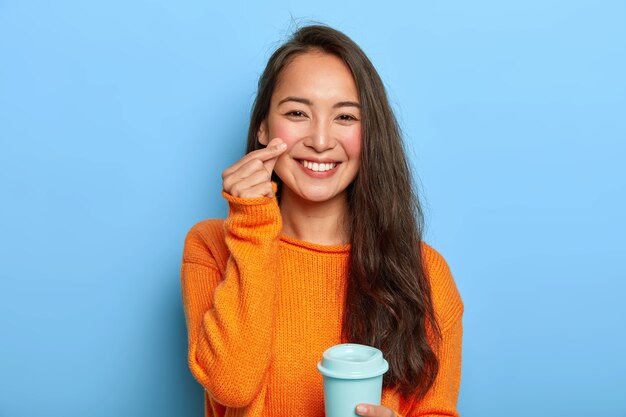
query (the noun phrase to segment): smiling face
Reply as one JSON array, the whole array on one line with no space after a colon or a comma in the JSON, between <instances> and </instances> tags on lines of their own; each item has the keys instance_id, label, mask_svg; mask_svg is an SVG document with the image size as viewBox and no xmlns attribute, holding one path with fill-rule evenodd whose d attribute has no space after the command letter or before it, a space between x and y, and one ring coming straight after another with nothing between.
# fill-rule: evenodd
<instances>
[{"instance_id":1,"label":"smiling face","mask_svg":"<svg viewBox=\"0 0 626 417\"><path fill-rule=\"evenodd\" d=\"M282 70L276 88L273 93L267 118L261 125L258 136L259 142L265 145L273 138L281 138L288 146L287 151L280 156L274 169L283 183L282 198L300 198L306 201L318 203L340 198L346 199L346 189L356 177L359 165L362 139L361 124L361 115L357 88L350 70L340 58L330 54L315 51L298 55Z\"/></svg>"}]
</instances>

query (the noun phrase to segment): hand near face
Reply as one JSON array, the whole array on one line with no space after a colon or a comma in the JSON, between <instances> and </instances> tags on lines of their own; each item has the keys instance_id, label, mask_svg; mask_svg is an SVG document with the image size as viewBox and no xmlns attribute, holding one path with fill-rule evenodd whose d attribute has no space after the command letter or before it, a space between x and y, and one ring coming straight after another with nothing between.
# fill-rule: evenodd
<instances>
[{"instance_id":1,"label":"hand near face","mask_svg":"<svg viewBox=\"0 0 626 417\"><path fill-rule=\"evenodd\" d=\"M246 198L253 198L265 196L270 198L274 196L274 192L271 182L271 178L274 167L279 156L286 150L287 146L280 138L274 138L268 144L266 148L261 149L250 152L234 164L226 169L222 174L223 184L223 190L227 193L235 197Z\"/></svg>"},{"instance_id":2,"label":"hand near face","mask_svg":"<svg viewBox=\"0 0 626 417\"><path fill-rule=\"evenodd\" d=\"M395 412L387 407L367 404L359 404L356 408L356 413L361 416L374 417L396 417Z\"/></svg>"}]
</instances>

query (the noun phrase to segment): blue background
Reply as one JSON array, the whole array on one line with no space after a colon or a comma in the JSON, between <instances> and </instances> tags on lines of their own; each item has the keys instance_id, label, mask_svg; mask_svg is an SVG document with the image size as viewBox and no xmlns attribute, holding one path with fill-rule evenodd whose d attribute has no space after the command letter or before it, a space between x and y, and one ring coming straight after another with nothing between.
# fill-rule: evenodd
<instances>
[{"instance_id":1,"label":"blue background","mask_svg":"<svg viewBox=\"0 0 626 417\"><path fill-rule=\"evenodd\" d=\"M466 304L463 375L459 407L463 416L626 416L626 267L626 171L626 5L624 1L491 1L387 2L369 5L356 1L226 3L201 1L34 1L0 0L0 416L202 416L202 393L186 366L186 334L180 297L179 272L183 239L190 226L202 219L226 214L220 194L220 172L241 156L257 79L269 55L297 24L320 20L343 30L361 45L381 73L404 131L426 210L427 240L447 258Z\"/></svg>"}]
</instances>

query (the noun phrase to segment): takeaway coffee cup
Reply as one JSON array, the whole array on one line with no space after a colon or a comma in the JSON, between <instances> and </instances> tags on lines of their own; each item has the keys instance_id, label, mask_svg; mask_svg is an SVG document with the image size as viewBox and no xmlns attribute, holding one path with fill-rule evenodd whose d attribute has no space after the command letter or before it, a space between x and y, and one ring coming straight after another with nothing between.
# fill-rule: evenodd
<instances>
[{"instance_id":1,"label":"takeaway coffee cup","mask_svg":"<svg viewBox=\"0 0 626 417\"><path fill-rule=\"evenodd\" d=\"M358 416L355 412L356 405L362 403L380 405L381 400L383 375L388 369L388 362L384 359L381 351L373 347L357 344L340 344L327 349L323 354L323 359L317 364L319 372L323 375L325 412L326 417L343 417Z\"/></svg>"}]
</instances>

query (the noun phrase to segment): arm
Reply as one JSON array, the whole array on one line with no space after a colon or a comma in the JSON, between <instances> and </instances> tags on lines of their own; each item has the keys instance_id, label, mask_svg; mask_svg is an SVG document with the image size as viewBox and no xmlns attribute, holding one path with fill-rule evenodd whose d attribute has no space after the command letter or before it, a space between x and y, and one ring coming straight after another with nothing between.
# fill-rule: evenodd
<instances>
[{"instance_id":1,"label":"arm","mask_svg":"<svg viewBox=\"0 0 626 417\"><path fill-rule=\"evenodd\" d=\"M186 240L181 275L189 338L189 365L193 374L213 399L222 405L237 408L249 405L261 391L271 357L274 326L274 304L278 271L278 238L281 228L281 218L275 195L275 184L271 184L271 175L277 159L287 148L280 138L274 138L266 148L250 152L222 173L223 195L229 202L229 215L224 225L224 235L214 228L204 240L200 230L192 229Z\"/></svg>"},{"instance_id":2,"label":"arm","mask_svg":"<svg viewBox=\"0 0 626 417\"><path fill-rule=\"evenodd\" d=\"M462 326L462 319L459 317L450 327L443 330L441 344L439 354L439 372L434 384L426 395L420 401L416 401L411 410L407 412L406 417L433 417L448 416L460 417L457 408L457 401L459 392L461 372L462 340L463 329Z\"/></svg>"},{"instance_id":3,"label":"arm","mask_svg":"<svg viewBox=\"0 0 626 417\"><path fill-rule=\"evenodd\" d=\"M361 404L364 408L356 410L359 415L370 417L459 417L456 405L459 391L461 366L462 322L460 317L450 328L443 331L439 355L440 361L438 374L434 384L424 398L419 401L401 401L401 409L407 414L402 414L384 406Z\"/></svg>"},{"instance_id":4,"label":"arm","mask_svg":"<svg viewBox=\"0 0 626 417\"><path fill-rule=\"evenodd\" d=\"M460 383L461 371L462 336L463 336L462 319L464 307L459 293L448 265L444 258L435 250L424 243L423 248L424 264L431 284L432 298L436 316L441 329L442 337L439 348L436 352L439 360L439 371L432 387L422 399L418 400L414 398L400 400L399 409L394 412L397 417L458 417L457 404ZM381 406L367 406L368 410L358 414L373 417L389 417L395 414L389 408Z\"/></svg>"},{"instance_id":5,"label":"arm","mask_svg":"<svg viewBox=\"0 0 626 417\"><path fill-rule=\"evenodd\" d=\"M437 319L442 333L442 337L437 354L439 361L439 371L433 386L421 400L412 402L401 407L407 417L427 417L451 416L458 417L457 404L460 384L461 372L462 340L463 333L462 320L464 309L463 303L448 264L442 255L428 245L424 244L423 253L427 273L430 279L433 302Z\"/></svg>"},{"instance_id":6,"label":"arm","mask_svg":"<svg viewBox=\"0 0 626 417\"><path fill-rule=\"evenodd\" d=\"M262 197L250 199L237 198L224 193L225 198L229 201L230 213L224 225L224 236L229 255L223 275L212 251L214 247L207 239L216 239L216 232L207 237L207 232L193 228L186 239L181 276L184 306L187 319L189 342L189 366L194 376L217 402L230 407L241 407L249 404L260 391L270 361L274 322L274 304L278 270L278 237L281 228L280 213L275 198Z\"/></svg>"}]
</instances>

